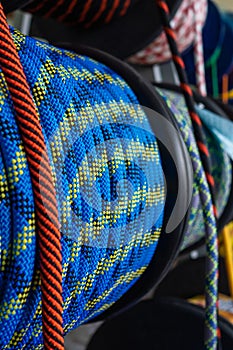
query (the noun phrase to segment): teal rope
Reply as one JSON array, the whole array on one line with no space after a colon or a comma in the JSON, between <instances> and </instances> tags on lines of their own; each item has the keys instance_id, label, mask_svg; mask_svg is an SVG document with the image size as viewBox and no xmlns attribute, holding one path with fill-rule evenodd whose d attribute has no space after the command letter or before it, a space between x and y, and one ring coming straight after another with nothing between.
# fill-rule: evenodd
<instances>
[{"instance_id":1,"label":"teal rope","mask_svg":"<svg viewBox=\"0 0 233 350\"><path fill-rule=\"evenodd\" d=\"M218 77L218 70L217 63L221 53L221 47L217 47L214 52L212 56L207 60L205 64L206 68L211 68L212 80L213 93L213 97L217 98L219 96Z\"/></svg>"},{"instance_id":2,"label":"teal rope","mask_svg":"<svg viewBox=\"0 0 233 350\"><path fill-rule=\"evenodd\" d=\"M195 186L197 186L201 202L206 233L206 242L207 258L209 262L208 269L206 275L205 293L206 295L206 318L205 323L206 327L205 331L208 338L205 344L205 350L217 350L217 297L218 293L217 289L218 273L218 257L217 234L216 224L212 207L212 203L208 185L199 153L196 141L194 137L190 118L184 118L184 116L170 100L171 94L163 93L162 96L170 109L174 115L189 152L194 171Z\"/></svg>"}]
</instances>

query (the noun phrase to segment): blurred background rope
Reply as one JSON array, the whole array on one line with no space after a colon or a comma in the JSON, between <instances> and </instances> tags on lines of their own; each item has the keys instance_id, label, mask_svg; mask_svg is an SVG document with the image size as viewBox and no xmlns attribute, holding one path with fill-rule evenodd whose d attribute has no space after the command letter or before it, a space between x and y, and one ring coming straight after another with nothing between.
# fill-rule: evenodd
<instances>
[{"instance_id":1,"label":"blurred background rope","mask_svg":"<svg viewBox=\"0 0 233 350\"><path fill-rule=\"evenodd\" d=\"M67 0L53 1L55 0L45 0L41 1L37 0L33 0L23 9L29 12L47 18L53 18L59 21L68 23L70 25L76 25L78 24L88 28L101 23L108 23L114 19L118 18L125 15L130 9L138 0L116 0L112 1L104 0L94 0L96 1L89 0L85 1Z\"/></svg>"},{"instance_id":2,"label":"blurred background rope","mask_svg":"<svg viewBox=\"0 0 233 350\"><path fill-rule=\"evenodd\" d=\"M207 5L207 0L201 0L195 1L183 0L174 17L171 21L171 25L176 35L178 48L181 53L193 44L194 48L195 66L196 70L197 84L198 89L201 95L206 95L205 75L203 54L202 31L206 19L208 6ZM152 65L167 62L172 58L170 49L164 31L144 49L140 51L128 59L131 63L143 65Z\"/></svg>"},{"instance_id":3,"label":"blurred background rope","mask_svg":"<svg viewBox=\"0 0 233 350\"><path fill-rule=\"evenodd\" d=\"M217 228L216 224L217 220L217 210L215 204L215 183L211 173L210 157L209 152L205 144L201 120L196 112L194 102L192 91L188 84L184 68L184 63L178 50L176 42L177 38L176 35L169 22L169 10L166 1L157 0L157 5L160 10L163 26L169 43L172 56L180 81L180 85L182 89L193 127L201 159L205 173L205 177L199 178L206 194L202 193L200 194L203 207L204 216L206 231L206 247L207 251L206 268L206 317L205 340L205 348L208 349L216 350L218 345L217 337L220 336L217 324L217 309L218 287L218 247ZM206 197L208 192L211 197Z\"/></svg>"}]
</instances>

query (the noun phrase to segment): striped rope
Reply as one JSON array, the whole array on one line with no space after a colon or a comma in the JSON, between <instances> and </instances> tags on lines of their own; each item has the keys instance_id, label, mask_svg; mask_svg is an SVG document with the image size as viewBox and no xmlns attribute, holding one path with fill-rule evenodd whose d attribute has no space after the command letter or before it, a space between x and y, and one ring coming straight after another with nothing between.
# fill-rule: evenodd
<instances>
[{"instance_id":1,"label":"striped rope","mask_svg":"<svg viewBox=\"0 0 233 350\"><path fill-rule=\"evenodd\" d=\"M53 18L61 22L66 22L70 26L80 26L87 29L98 24L103 25L118 19L128 13L135 4L137 0L90 0L86 1L68 0L61 0L57 1L51 0L33 0L27 5L27 0L24 1L25 5L24 10L31 12L33 14L47 18ZM178 37L179 49L182 52L193 44L194 48L194 53L196 73L197 86L201 95L206 96L206 85L202 38L202 29L206 19L207 13L207 0L183 0L171 23ZM165 33L161 33L148 47L129 58L130 62L138 64L152 64L165 62L171 58L169 47L165 39Z\"/></svg>"},{"instance_id":2,"label":"striped rope","mask_svg":"<svg viewBox=\"0 0 233 350\"><path fill-rule=\"evenodd\" d=\"M189 151L191 161L192 161L194 179L193 192L193 196L191 204L191 212L187 228L186 229L184 238L181 250L190 247L201 239L205 237L205 229L202 205L200 201L200 193L202 192L205 197L209 189L204 188L198 179L205 177L203 167L200 158L194 135L190 117L186 106L184 98L180 93L176 93L172 91L164 90L162 96L173 114L178 125L184 141ZM211 174L213 175L215 182L215 191L216 195L215 200L218 213L220 218L223 213L229 200L229 195L232 182L232 169L231 162L228 156L223 154L223 150L218 141L214 140L213 136L204 127L205 139L211 158ZM198 109L200 117L203 116L203 113L208 113L208 109ZM210 199L210 194L207 195Z\"/></svg>"},{"instance_id":3,"label":"striped rope","mask_svg":"<svg viewBox=\"0 0 233 350\"><path fill-rule=\"evenodd\" d=\"M107 23L111 22L114 18L118 18L123 16L127 13L129 9L137 0L115 0L111 1L107 0L89 0L85 1L69 0L58 0L60 1L46 0L41 1L39 0L34 0L25 7L25 10L38 15L43 16L46 18L54 18L59 21L66 22L70 25L75 25L82 24L85 28L89 28L94 25L100 22L103 23Z\"/></svg>"},{"instance_id":4,"label":"striped rope","mask_svg":"<svg viewBox=\"0 0 233 350\"><path fill-rule=\"evenodd\" d=\"M36 214L36 219L40 258L40 269L42 300L42 316L43 324L44 350L54 349L59 350L64 350L64 345L62 321L62 277L61 254L60 236L56 198L49 161L38 114L37 113L31 96L30 91L14 42L11 36L2 5L0 3L0 65L8 87L15 111L15 115L23 142L29 167L33 189Z\"/></svg>"},{"instance_id":5,"label":"striped rope","mask_svg":"<svg viewBox=\"0 0 233 350\"><path fill-rule=\"evenodd\" d=\"M176 67L179 77L181 86L192 123L199 151L208 184L206 190L211 193L212 205L210 208L208 198L201 193L201 198L205 220L207 257L206 262L206 288L205 292L206 296L206 316L205 339L205 350L217 350L218 338L220 336L220 332L217 326L217 306L218 284L218 254L217 231L216 224L217 216L217 212L214 199L214 180L210 172L210 167L209 152L205 144L202 125L201 121L195 110L195 108L192 91L188 84L184 69L184 64L176 44L176 36L169 22L169 10L166 1L157 0L157 4L160 11L162 21L169 45L172 53L172 57ZM204 188L206 180L200 178L201 184Z\"/></svg>"}]
</instances>

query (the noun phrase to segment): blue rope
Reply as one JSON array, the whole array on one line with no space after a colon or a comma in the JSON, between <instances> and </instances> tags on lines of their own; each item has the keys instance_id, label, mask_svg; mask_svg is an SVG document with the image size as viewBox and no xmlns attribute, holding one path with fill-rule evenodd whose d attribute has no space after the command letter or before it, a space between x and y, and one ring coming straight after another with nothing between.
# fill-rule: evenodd
<instances>
[{"instance_id":1,"label":"blue rope","mask_svg":"<svg viewBox=\"0 0 233 350\"><path fill-rule=\"evenodd\" d=\"M63 321L65 334L86 321L101 313L119 299L138 279L146 269L155 252L162 226L165 198L164 183L159 151L156 139L150 128L147 118L136 97L130 88L122 78L107 67L87 57L60 50L39 41L24 36L12 28L12 34L28 81L35 104L38 110L52 168L57 197L62 236L63 296ZM0 280L0 349L42 349L41 297L38 252L35 229L35 216L32 189L25 153L15 119L14 111L4 78L1 73L0 82L0 142L1 146L0 167L0 247L1 257Z\"/></svg>"}]
</instances>

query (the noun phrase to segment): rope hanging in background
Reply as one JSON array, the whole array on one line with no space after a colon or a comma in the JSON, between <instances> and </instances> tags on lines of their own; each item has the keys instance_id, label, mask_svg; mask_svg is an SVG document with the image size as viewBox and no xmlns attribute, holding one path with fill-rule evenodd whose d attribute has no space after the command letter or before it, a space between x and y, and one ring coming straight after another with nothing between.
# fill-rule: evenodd
<instances>
[{"instance_id":1,"label":"rope hanging in background","mask_svg":"<svg viewBox=\"0 0 233 350\"><path fill-rule=\"evenodd\" d=\"M38 114L31 96L29 87L14 43L11 36L1 3L0 4L0 67L2 71L1 85L3 96L3 100L8 95L12 102L13 108L11 116L16 119L23 142L22 147L25 150L32 183L32 187L35 204L35 219L38 239L40 258L40 273L42 297L42 309L44 344L44 349L64 349L64 344L62 322L62 276L60 236L56 198L48 156ZM3 290L6 295L12 295L12 286L9 282L4 285ZM12 310L7 302L7 310L5 316L3 310L0 311L2 321ZM12 196L14 196L14 185L11 185ZM27 205L22 201L14 205ZM3 302L4 298L1 302L1 309L5 307ZM1 118L1 129L4 124L3 118ZM24 292L22 288L19 288L18 293ZM6 330L7 322L2 326ZM10 129L4 131L12 134ZM15 272L17 279L17 273L14 269L10 272ZM29 288L30 284L24 286L24 288ZM17 166L12 164L14 171ZM7 227L2 227L4 233ZM26 302L21 299L21 303ZM29 267L26 263L25 268ZM4 335L0 338L3 339Z\"/></svg>"},{"instance_id":2,"label":"rope hanging in background","mask_svg":"<svg viewBox=\"0 0 233 350\"><path fill-rule=\"evenodd\" d=\"M21 63L13 66L13 84L17 87L24 74L15 77L14 72L22 64L38 114L52 170L53 184L56 190L61 235L62 265L63 328L65 334L107 309L132 287L146 269L154 255L162 227L165 198L165 188L158 144L145 114L132 90L122 78L107 67L89 58L62 50L28 37L11 28L11 34L19 55ZM43 349L42 322L50 314L55 315L58 307L57 294L58 283L54 280L59 270L51 266L53 257L49 252L50 242L37 246L36 219L37 202L33 200L33 190L26 157L27 149L22 146L8 87L5 83L5 70L1 71L1 117L0 140L1 145L0 168L0 210L1 254L2 260L0 274L0 349ZM43 327L44 349L62 349L61 334L56 334L57 324L50 322L50 333ZM30 135L29 140L35 154L34 163L40 154L35 137L37 130L31 122L33 114L22 118ZM47 299L41 308L40 268L47 269L46 282L51 281L50 291L46 295ZM17 56L8 56L6 50L2 51L1 62L10 66ZM46 192L41 200L47 211L51 187L47 185ZM20 89L18 96L21 110L28 108ZM54 216L46 212L45 222L52 221L47 227L52 228ZM44 166L40 178L42 188L49 180L43 180ZM9 31L7 37L3 36L1 45L8 43ZM46 251L39 260L38 252L43 247ZM41 218L42 205L40 201L39 214ZM54 248L59 247L55 241Z\"/></svg>"},{"instance_id":3,"label":"rope hanging in background","mask_svg":"<svg viewBox=\"0 0 233 350\"><path fill-rule=\"evenodd\" d=\"M42 1L34 0L24 7L24 10L45 18L53 18L58 21L65 22L70 26L88 28L97 25L103 25L118 19L122 16L131 13L134 9L138 1L114 0L116 1L99 0L83 2L84 1L71 1L65 0L61 1L47 0ZM201 95L206 96L206 87L205 70L203 54L202 31L206 18L207 12L207 0L200 0L196 1L183 0L171 23L178 36L179 50L182 52L193 44L194 50L195 65L197 86ZM165 62L171 58L170 52L163 32L159 37L154 40L147 48L129 59L132 63L143 64L152 64ZM154 10L156 14L156 6ZM28 2L25 0L25 4Z\"/></svg>"},{"instance_id":4,"label":"rope hanging in background","mask_svg":"<svg viewBox=\"0 0 233 350\"><path fill-rule=\"evenodd\" d=\"M231 89L231 73L233 65L233 50L232 45L229 45L233 37L233 23L228 14L222 13L218 8L215 3L210 0L208 0L208 12L205 24L203 28L202 35L205 65L205 73L207 90L208 94L213 96L215 98L223 98L225 102L229 101L229 97L228 93ZM192 45L189 49L182 53L182 56L185 64L186 72L190 84L197 85L198 78L198 74L195 74L194 46Z\"/></svg>"},{"instance_id":5,"label":"rope hanging in background","mask_svg":"<svg viewBox=\"0 0 233 350\"><path fill-rule=\"evenodd\" d=\"M206 95L205 73L203 52L202 33L202 29L206 19L208 6L207 5L207 0L183 0L173 19L171 21L171 25L176 35L178 48L181 53L193 44L194 48L195 66L196 70L197 86L201 95ZM143 65L152 65L166 62L172 58L168 43L166 39L166 35L163 31L150 45L133 56L128 59L131 63Z\"/></svg>"},{"instance_id":6,"label":"rope hanging in background","mask_svg":"<svg viewBox=\"0 0 233 350\"><path fill-rule=\"evenodd\" d=\"M201 2L196 1L195 0L193 4L194 14L194 35L193 46L194 52L195 68L197 84L196 84L199 92L202 96L206 96L207 94L206 82L205 71L204 54L203 50L202 29L204 24L202 20L201 15L203 9ZM207 9L207 3L204 3L204 8Z\"/></svg>"},{"instance_id":7,"label":"rope hanging in background","mask_svg":"<svg viewBox=\"0 0 233 350\"><path fill-rule=\"evenodd\" d=\"M62 256L63 325L65 334L79 325L106 310L132 286L146 269L156 250L157 244L162 228L165 199L162 167L157 142L151 130L145 113L131 89L122 78L107 67L87 57L53 47L22 35L11 28L11 33L21 61L12 67L12 72L22 65L35 103L37 124L40 134L39 140L45 141L40 161L50 163L52 172L44 174L44 165L39 170L37 181L47 188L38 205L33 200L33 188L38 189L33 181L34 172L29 176L30 163L26 161L27 147L21 143L12 105L15 101L10 88L5 83L6 77L2 61L10 66L16 56L7 55L5 51L1 62L2 74L1 91L3 97L0 134L2 153L0 163L1 198L0 202L2 241L2 262L0 280L1 299L0 310L0 349L18 348L35 349L49 348L62 349L62 328L57 336L58 322L50 323L50 332L47 327L46 316L57 314L59 304L57 298L61 299L61 290L55 280L46 296L53 295L55 302L44 300L41 313L40 264L44 264L45 282L50 281L50 274L56 277L58 269L51 266L53 257L48 250L49 241L38 246L46 250L38 260L35 230L42 207L47 211L44 219L53 233L54 213L48 213L48 196L56 192L59 220L54 222L61 232L61 249L56 242L54 256ZM217 280L216 226L211 201L208 184L203 176L198 176L204 219L208 236L207 245L208 253L214 247L208 282ZM184 77L180 74L193 123L196 138L206 176L210 186L214 187L214 179L200 119L194 110L191 93ZM212 297L207 301L208 317L215 313L216 284L210 292L208 283L207 291ZM214 330L215 324L211 324L206 347L214 350L215 337ZM30 146L36 147L34 127L28 128L32 116L27 116L27 130L30 134ZM20 108L27 109L27 102L20 92ZM176 51L172 59L183 65ZM43 175L51 174L49 187L47 177L43 181ZM38 148L33 159L34 163L38 156ZM161 0L160 4L166 12L166 6ZM18 87L17 76L12 83ZM167 32L172 35L171 29L166 25ZM42 317L44 324L42 339ZM5 45L4 36L1 45ZM4 24L3 29L9 28ZM7 37L11 38L8 30Z\"/></svg>"},{"instance_id":8,"label":"rope hanging in background","mask_svg":"<svg viewBox=\"0 0 233 350\"><path fill-rule=\"evenodd\" d=\"M202 193L201 198L206 226L206 247L207 251L206 268L206 316L205 339L205 348L207 349L216 350L218 342L217 337L220 333L217 326L217 308L218 286L218 253L217 230L216 226L217 214L215 203L215 187L214 189L215 183L210 171L211 168L208 150L205 145L202 124L200 119L196 112L193 98L192 91L188 84L184 69L184 64L176 44L176 36L169 22L169 9L165 1L161 1L157 0L157 4L160 11L165 33L171 49L173 60L176 66L187 106L189 112L198 146L199 151L205 173L205 178L200 178L201 186L205 187L206 197ZM210 198L208 197L207 193L210 193Z\"/></svg>"},{"instance_id":9,"label":"rope hanging in background","mask_svg":"<svg viewBox=\"0 0 233 350\"><path fill-rule=\"evenodd\" d=\"M194 135L191 120L184 99L182 95L162 88L159 92L173 114L178 125L183 139L189 152L192 163L194 175L193 192L193 197L191 203L191 211L189 221L185 233L181 251L190 247L205 237L205 217L204 219L202 204L200 198L202 192L205 197L205 188L200 183L199 179L205 177L204 171L200 157L196 140ZM223 149L220 145L218 140L215 140L212 134L208 132L208 128L204 128L205 143L209 151L211 159L211 173L215 181L216 195L216 206L219 217L221 216L229 200L229 196L232 184L232 171L233 171L230 159Z\"/></svg>"},{"instance_id":10,"label":"rope hanging in background","mask_svg":"<svg viewBox=\"0 0 233 350\"><path fill-rule=\"evenodd\" d=\"M85 1L83 0L79 1L73 0L62 0L58 1L52 0L34 0L26 6L26 7L23 9L39 16L42 16L46 18L53 18L57 20L62 22L67 23L72 26L79 25L88 28L98 24L108 23L114 19L124 16L130 9L138 0L116 0L112 1L104 0L94 0L96 1L89 0Z\"/></svg>"},{"instance_id":11,"label":"rope hanging in background","mask_svg":"<svg viewBox=\"0 0 233 350\"><path fill-rule=\"evenodd\" d=\"M144 50L138 51L147 45L159 33L160 21L157 16L156 8L153 12L153 0L146 0L145 8L149 7L149 13L154 13L151 17L146 11L143 18L142 5L142 0L135 1L105 0L79 1L66 0L56 1L52 0L32 1L27 5L28 0L18 2L26 5L24 9L36 15L49 18L50 17L65 22L71 26L63 26L61 42L70 41L76 42L76 40L85 45L85 39L88 46L94 46L109 52L124 59L133 53L139 51L136 55L129 58L130 62L142 65L149 65L163 63L171 58L164 33L157 38ZM205 96L207 92L217 98L221 98L222 88L225 101L231 99L231 87L232 50L228 43L233 33L231 22L229 15L221 14L211 0L177 0L173 2L169 0L168 2L173 18L171 25L177 34L179 50L183 55L187 73L190 84L197 85L200 94ZM40 32L41 36L54 43L59 42L59 23L50 33L49 28L50 22L35 18L34 30ZM121 22L122 15L124 17L122 30L127 31L131 41L129 46L124 39L118 51L110 42L114 32L114 25ZM142 32L142 39L139 31L135 36L140 39L132 40L137 23L148 29ZM102 39L106 22L112 23L108 28L105 40ZM9 1L4 0L5 7L9 12ZM92 27L98 31L86 31L85 27ZM149 32L144 16L148 17ZM120 24L115 31L121 33ZM220 28L219 38L214 36ZM136 15L137 8L141 16ZM153 22L156 29L153 33ZM227 94L225 88L230 88ZM127 19L129 19L127 27Z\"/></svg>"}]
</instances>

